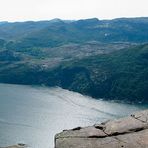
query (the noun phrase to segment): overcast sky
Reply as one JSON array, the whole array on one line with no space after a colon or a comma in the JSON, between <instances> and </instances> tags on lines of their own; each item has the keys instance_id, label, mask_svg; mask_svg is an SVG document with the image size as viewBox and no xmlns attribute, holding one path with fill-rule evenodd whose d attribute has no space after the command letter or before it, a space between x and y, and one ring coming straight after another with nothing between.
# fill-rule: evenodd
<instances>
[{"instance_id":1,"label":"overcast sky","mask_svg":"<svg viewBox=\"0 0 148 148\"><path fill-rule=\"evenodd\" d=\"M148 16L148 0L0 0L0 21L16 21L37 20L47 20L55 18L68 19L80 19L96 17L100 19L109 19L121 17L133 17Z\"/></svg>"}]
</instances>

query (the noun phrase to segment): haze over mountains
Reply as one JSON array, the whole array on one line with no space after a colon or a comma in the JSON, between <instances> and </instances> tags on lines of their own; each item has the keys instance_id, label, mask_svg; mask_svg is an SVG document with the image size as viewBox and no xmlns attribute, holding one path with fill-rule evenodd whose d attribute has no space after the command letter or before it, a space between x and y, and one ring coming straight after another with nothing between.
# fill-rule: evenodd
<instances>
[{"instance_id":1,"label":"haze over mountains","mask_svg":"<svg viewBox=\"0 0 148 148\"><path fill-rule=\"evenodd\" d=\"M99 20L96 18L91 19L74 21L63 21L59 19L55 19L50 21L30 22L14 23L8 23L6 22L1 24L0 29L0 38L14 41L12 45L17 46L19 49L19 46L24 48L29 47L35 46L38 47L52 47L61 45L69 43L69 42L74 43L83 43L87 41L93 41L93 40L101 42L115 42L119 41L130 42L145 42L148 40L147 37L148 27L147 29L148 18L130 18L132 19L125 18L110 20Z\"/></svg>"},{"instance_id":2,"label":"haze over mountains","mask_svg":"<svg viewBox=\"0 0 148 148\"><path fill-rule=\"evenodd\" d=\"M27 22L17 22L13 23L5 22L0 22L0 82L8 83L29 84L43 84L49 86L58 86L92 96L96 98L101 98L133 102L148 103L148 39L148 18L122 18L110 20L99 20L95 18L83 20L72 21L56 19L49 21L43 21L35 22L31 21Z\"/></svg>"}]
</instances>

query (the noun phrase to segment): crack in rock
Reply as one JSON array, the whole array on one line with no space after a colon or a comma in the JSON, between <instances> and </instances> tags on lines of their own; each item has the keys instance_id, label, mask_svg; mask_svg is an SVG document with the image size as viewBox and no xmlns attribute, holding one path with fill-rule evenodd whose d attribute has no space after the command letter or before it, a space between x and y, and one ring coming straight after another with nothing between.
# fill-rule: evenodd
<instances>
[{"instance_id":1,"label":"crack in rock","mask_svg":"<svg viewBox=\"0 0 148 148\"><path fill-rule=\"evenodd\" d=\"M138 118L141 118L143 116L141 115L137 117L136 115L132 114L131 117L132 117L137 120L138 120L144 123L148 123L148 118L146 116L146 121L144 121Z\"/></svg>"}]
</instances>

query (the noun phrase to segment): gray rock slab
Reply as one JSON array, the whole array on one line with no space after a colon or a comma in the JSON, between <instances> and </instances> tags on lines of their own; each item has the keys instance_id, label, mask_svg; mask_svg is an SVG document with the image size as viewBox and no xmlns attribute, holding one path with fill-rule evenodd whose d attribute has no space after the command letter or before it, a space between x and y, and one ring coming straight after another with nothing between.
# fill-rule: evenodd
<instances>
[{"instance_id":1,"label":"gray rock slab","mask_svg":"<svg viewBox=\"0 0 148 148\"><path fill-rule=\"evenodd\" d=\"M96 124L92 126L86 127L78 127L74 129L68 130L66 130L60 133L55 136L55 148L123 148L148 148L148 110L147 110L135 113L128 117L123 118L111 121L108 121L101 124Z\"/></svg>"}]
</instances>

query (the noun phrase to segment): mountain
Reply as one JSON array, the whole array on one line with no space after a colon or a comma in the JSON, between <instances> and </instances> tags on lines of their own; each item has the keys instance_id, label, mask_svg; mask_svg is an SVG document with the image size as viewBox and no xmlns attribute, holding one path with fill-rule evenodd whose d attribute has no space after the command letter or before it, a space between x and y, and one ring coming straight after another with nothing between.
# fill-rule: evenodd
<instances>
[{"instance_id":1,"label":"mountain","mask_svg":"<svg viewBox=\"0 0 148 148\"><path fill-rule=\"evenodd\" d=\"M148 56L148 18L123 18L111 20L99 20L96 18L91 19L74 21L67 21L56 19L49 21L30 22L0 23L0 82L6 83L29 84L41 85L42 84L49 86L58 86L97 98L102 98L110 100L117 100L136 103L148 103Z\"/></svg>"},{"instance_id":2,"label":"mountain","mask_svg":"<svg viewBox=\"0 0 148 148\"><path fill-rule=\"evenodd\" d=\"M8 42L6 46L8 48L13 48L17 49L21 48L40 47L55 47L63 45L69 43L84 43L90 41L96 41L108 43L111 42L137 42L139 43L148 41L148 26L147 28L148 22L148 18L124 18L109 20L99 20L96 18L91 19L82 20L74 21L63 21L65 20L56 19L49 21L44 21L34 22L32 21L26 22L4 23L0 24L0 38L5 40Z\"/></svg>"}]
</instances>

